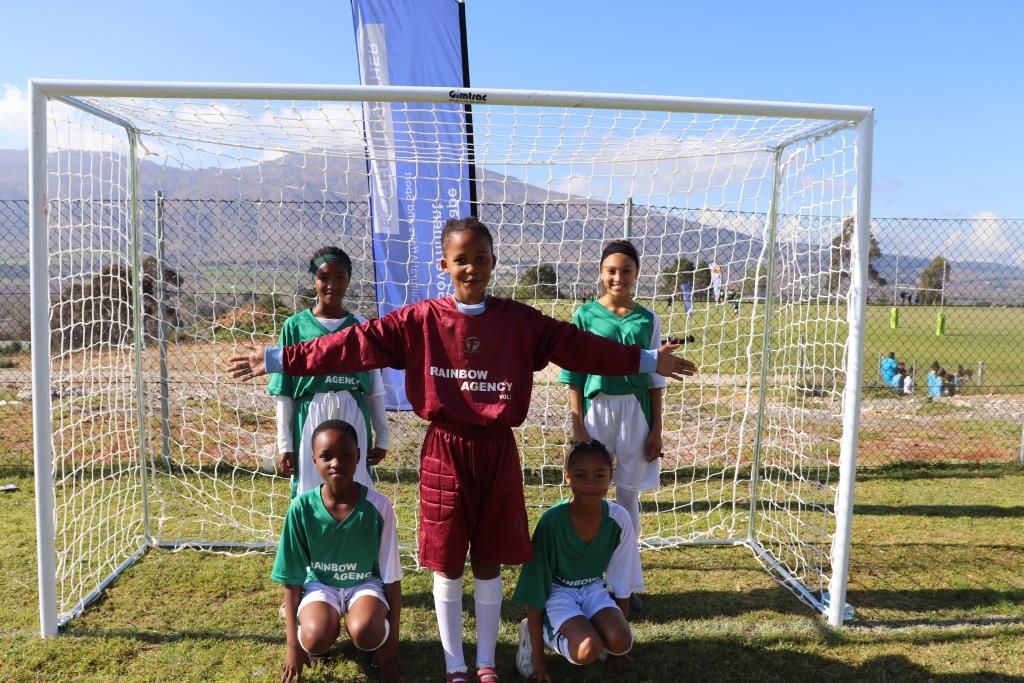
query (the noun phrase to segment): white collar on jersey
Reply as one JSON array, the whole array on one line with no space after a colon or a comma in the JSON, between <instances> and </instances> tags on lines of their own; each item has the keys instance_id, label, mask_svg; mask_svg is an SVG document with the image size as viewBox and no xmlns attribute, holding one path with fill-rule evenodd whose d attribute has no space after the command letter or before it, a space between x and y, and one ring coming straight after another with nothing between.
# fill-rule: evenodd
<instances>
[{"instance_id":1,"label":"white collar on jersey","mask_svg":"<svg viewBox=\"0 0 1024 683\"><path fill-rule=\"evenodd\" d=\"M479 315L485 311L489 295L485 295L485 298L480 303L474 304L464 304L460 302L452 295L451 297L458 311L464 314L472 316Z\"/></svg>"}]
</instances>

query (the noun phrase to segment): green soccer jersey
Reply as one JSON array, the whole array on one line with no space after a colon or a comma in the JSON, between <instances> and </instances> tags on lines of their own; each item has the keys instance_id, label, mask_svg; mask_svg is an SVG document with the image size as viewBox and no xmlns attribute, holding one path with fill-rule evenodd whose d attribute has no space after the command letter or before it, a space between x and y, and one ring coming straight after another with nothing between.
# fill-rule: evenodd
<instances>
[{"instance_id":1,"label":"green soccer jersey","mask_svg":"<svg viewBox=\"0 0 1024 683\"><path fill-rule=\"evenodd\" d=\"M303 376L291 376L280 373L273 373L270 378L267 389L268 394L287 396L298 402L311 399L316 394L337 391L355 391L365 393L372 389L373 381L368 371L350 374ZM283 324L279 340L279 346L284 347L315 339L363 321L353 314L348 314L337 330L329 330L316 318L311 309L307 309L289 317Z\"/></svg>"},{"instance_id":2,"label":"green soccer jersey","mask_svg":"<svg viewBox=\"0 0 1024 683\"><path fill-rule=\"evenodd\" d=\"M626 345L635 345L645 349L657 349L661 344L661 325L659 317L651 310L639 305L624 316L616 315L596 300L584 304L574 312L572 323L579 328ZM589 375L565 370L559 372L559 382L582 387L585 402L584 415L589 410L590 400L599 393L610 395L635 395L641 404L649 426L652 422L649 392L650 388L662 388L666 386L665 379L659 375L644 373L622 376Z\"/></svg>"},{"instance_id":3,"label":"green soccer jersey","mask_svg":"<svg viewBox=\"0 0 1024 683\"><path fill-rule=\"evenodd\" d=\"M522 568L512 601L543 610L553 585L580 587L603 579L617 598L626 598L644 587L636 536L627 511L620 505L607 501L602 501L602 521L597 534L589 543L582 543L572 523L569 511L569 501L562 501L545 512L539 520L532 539L533 557Z\"/></svg>"},{"instance_id":4,"label":"green soccer jersey","mask_svg":"<svg viewBox=\"0 0 1024 683\"><path fill-rule=\"evenodd\" d=\"M288 427L292 452L296 455L294 463L295 470L292 480L292 497L308 488L312 480L319 484L319 477L309 478L314 472L302 472L304 468L311 466L308 451L311 445L300 443L310 413L322 415L323 411L317 411L314 404L319 401L322 408L326 398L335 392L349 392L361 414L367 443L360 443L362 475L357 477L357 481L370 482L365 455L369 449L372 438L370 411L367 404L367 397L383 391L383 387L376 384L373 377L380 377L379 373L361 372L350 374L336 374L305 376L291 376L280 373L272 373L266 390L269 394L294 399ZM283 347L319 338L352 325L366 322L363 317L348 313L336 330L330 330L308 309L290 316L282 327L279 343ZM300 481L305 483L300 490Z\"/></svg>"},{"instance_id":5,"label":"green soccer jersey","mask_svg":"<svg viewBox=\"0 0 1024 683\"><path fill-rule=\"evenodd\" d=\"M286 514L284 527L271 574L272 580L287 585L303 585L312 581L340 588L350 587L376 577L386 584L401 580L401 572L397 544L395 515L391 504L385 496L360 485L360 499L344 522L338 523L324 506L319 486L293 499Z\"/></svg>"}]
</instances>

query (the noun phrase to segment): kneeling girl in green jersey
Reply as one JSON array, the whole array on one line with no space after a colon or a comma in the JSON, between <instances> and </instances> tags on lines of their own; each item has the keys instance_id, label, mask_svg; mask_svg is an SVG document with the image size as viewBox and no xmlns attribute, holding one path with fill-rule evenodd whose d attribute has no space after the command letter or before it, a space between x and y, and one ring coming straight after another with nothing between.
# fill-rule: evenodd
<instances>
[{"instance_id":1,"label":"kneeling girl in green jersey","mask_svg":"<svg viewBox=\"0 0 1024 683\"><path fill-rule=\"evenodd\" d=\"M311 437L314 464L324 483L294 498L287 512L271 576L274 581L284 584L287 647L282 682L300 681L302 669L312 658L324 655L340 635L343 616L345 629L358 649L376 652L375 659L387 681L399 678L398 647L402 573L399 560L394 509L386 497L353 480L360 461L360 451L354 426L341 420L328 420L317 425Z\"/></svg>"},{"instance_id":2,"label":"kneeling girl in green jersey","mask_svg":"<svg viewBox=\"0 0 1024 683\"><path fill-rule=\"evenodd\" d=\"M572 499L557 504L542 515L532 537L533 557L522 568L513 600L527 605L528 617L520 623L517 667L523 676L549 682L544 651L545 645L575 664L590 664L604 653L618 657L626 655L632 647L633 637L626 619L630 596L644 587L636 535L627 511L616 503L605 500L612 476L612 458L604 445L597 441L577 443L566 458L564 476L572 491Z\"/></svg>"},{"instance_id":3,"label":"kneeling girl in green jersey","mask_svg":"<svg viewBox=\"0 0 1024 683\"><path fill-rule=\"evenodd\" d=\"M292 497L319 486L322 481L310 459L311 434L318 424L329 419L341 419L353 425L357 432L361 458L354 480L373 489L369 468L377 464L386 456L389 439L389 431L383 398L384 388L379 370L365 372L300 377L274 373L268 385L268 393L277 397L278 467L280 473L292 477ZM317 301L314 307L294 314L285 321L280 334L280 345L285 346L315 339L367 320L345 310L343 301L351 280L352 266L349 256L337 247L323 247L314 253L309 266ZM370 450L371 431L375 446Z\"/></svg>"},{"instance_id":4,"label":"kneeling girl in green jersey","mask_svg":"<svg viewBox=\"0 0 1024 683\"><path fill-rule=\"evenodd\" d=\"M639 491L658 488L660 481L660 457L662 453L662 399L666 382L664 377L650 373L621 376L607 376L564 371L558 376L561 382L569 385L570 408L575 441L600 440L616 458L614 478L617 502L627 510L637 535L640 530ZM608 242L601 254L600 268L601 297L578 308L573 315L573 324L582 329L627 345L636 345L645 350L661 346L661 321L653 311L638 304L632 297L639 270L639 256L634 246L624 239Z\"/></svg>"}]
</instances>

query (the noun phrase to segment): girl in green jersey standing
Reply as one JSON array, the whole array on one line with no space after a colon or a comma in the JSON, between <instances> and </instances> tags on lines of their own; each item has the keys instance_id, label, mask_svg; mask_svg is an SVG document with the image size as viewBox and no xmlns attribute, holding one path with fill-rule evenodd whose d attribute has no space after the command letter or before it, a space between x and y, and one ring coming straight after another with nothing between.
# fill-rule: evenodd
<instances>
[{"instance_id":1,"label":"girl in green jersey standing","mask_svg":"<svg viewBox=\"0 0 1024 683\"><path fill-rule=\"evenodd\" d=\"M373 489L369 467L378 464L386 455L390 435L383 398L384 390L380 371L302 377L272 374L267 392L277 397L278 471L292 477L292 498L322 484L322 479L312 463L311 436L318 424L331 419L340 419L356 427L361 458L354 477L355 481ZM350 257L340 248L328 246L317 250L310 260L309 269L317 299L315 307L297 313L288 318L282 327L279 342L282 347L314 339L366 320L362 317L345 310L343 301L351 280L352 267ZM369 449L371 432L374 447Z\"/></svg>"},{"instance_id":2,"label":"girl in green jersey standing","mask_svg":"<svg viewBox=\"0 0 1024 683\"><path fill-rule=\"evenodd\" d=\"M662 399L666 382L663 376L647 373L624 376L587 375L563 370L558 379L568 385L574 440L578 443L596 439L602 442L616 458L614 481L616 488L615 500L629 513L635 531L640 534L639 492L659 487L660 459L662 452ZM600 277L603 293L597 300L586 303L575 311L572 323L582 329L627 345L637 345L644 349L658 348L661 344L661 321L653 311L638 304L632 297L639 270L639 256L634 246L626 240L615 240L606 245L601 255Z\"/></svg>"}]
</instances>

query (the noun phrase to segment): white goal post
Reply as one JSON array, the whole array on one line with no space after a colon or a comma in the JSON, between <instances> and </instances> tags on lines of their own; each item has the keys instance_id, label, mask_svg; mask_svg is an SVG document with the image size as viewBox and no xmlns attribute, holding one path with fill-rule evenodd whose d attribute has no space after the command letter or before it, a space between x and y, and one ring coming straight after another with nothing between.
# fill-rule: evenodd
<instances>
[{"instance_id":1,"label":"white goal post","mask_svg":"<svg viewBox=\"0 0 1024 683\"><path fill-rule=\"evenodd\" d=\"M742 545L782 585L837 627L850 617L846 598L863 356L869 228L873 109L864 107L595 93L377 86L46 81L30 82L30 211L33 408L41 635L52 636L151 548L264 553L275 547L289 487L266 466L275 453L274 408L261 383L236 383L225 375L224 360L244 342L274 342L285 318L309 305L305 264L320 245L336 244L351 254L355 269L346 304L366 316L376 315L370 189L372 165L425 157L475 165L475 213L493 229L499 263L491 286L494 294L519 298L563 320L595 294L601 244L629 237L642 254L636 298L659 315L665 337L685 341L683 352L701 366L698 376L670 384L664 398L664 458L660 488L643 494L641 547L650 551L683 545ZM569 436L567 391L550 368L537 373L529 419L518 431L531 516L562 497L561 461ZM395 502L407 562L414 562L417 454L425 425L410 413L394 412L390 456L376 469L376 485ZM419 114L411 146L370 144L363 115L375 102ZM454 149L436 143L453 103L473 108L455 124L466 143ZM723 302L710 295L709 262L722 272Z\"/></svg>"}]
</instances>

